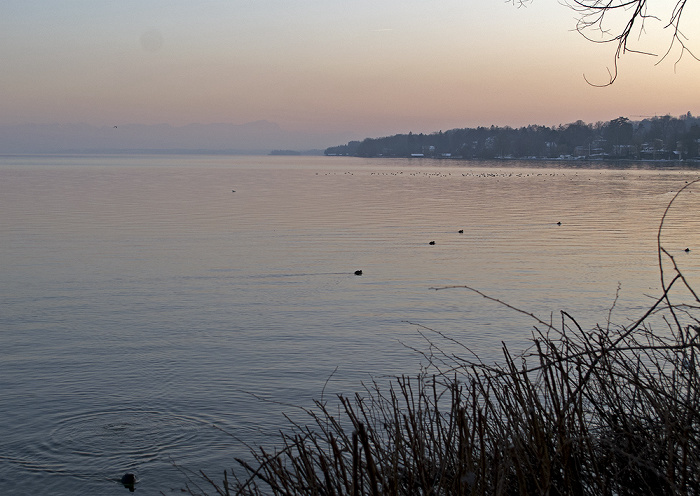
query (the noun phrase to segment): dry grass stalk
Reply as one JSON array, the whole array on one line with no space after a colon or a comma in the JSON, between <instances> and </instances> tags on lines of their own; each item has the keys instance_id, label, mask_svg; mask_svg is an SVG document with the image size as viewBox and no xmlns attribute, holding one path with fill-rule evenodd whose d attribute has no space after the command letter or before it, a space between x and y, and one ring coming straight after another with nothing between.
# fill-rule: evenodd
<instances>
[{"instance_id":1,"label":"dry grass stalk","mask_svg":"<svg viewBox=\"0 0 700 496\"><path fill-rule=\"evenodd\" d=\"M385 390L375 382L353 397L340 396L335 412L324 402L317 401L306 426L291 423L289 431L281 433L281 448L270 453L262 448L251 450L255 464L238 459L239 469L225 478L223 488L207 478L209 486L221 495L528 495L700 494L700 382L698 362L700 323L694 315L700 302L671 256L661 245L662 220L659 230L659 261L663 293L640 319L629 326L600 326L585 332L570 315L562 311L560 328L537 319L530 350L514 357L504 344L502 365L488 366L478 359L467 360L442 352L424 354L430 365L416 377L399 377ZM672 291L685 289L693 304L673 304ZM663 261L670 261L674 275L666 282ZM661 331L652 330L651 319L667 323ZM191 494L205 494L201 487L188 487Z\"/></svg>"}]
</instances>

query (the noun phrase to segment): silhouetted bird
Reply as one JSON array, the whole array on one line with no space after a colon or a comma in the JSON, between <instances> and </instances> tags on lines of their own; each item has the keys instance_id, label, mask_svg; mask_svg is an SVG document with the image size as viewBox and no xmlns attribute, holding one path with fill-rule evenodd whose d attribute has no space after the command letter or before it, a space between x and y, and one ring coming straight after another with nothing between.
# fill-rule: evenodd
<instances>
[{"instance_id":1,"label":"silhouetted bird","mask_svg":"<svg viewBox=\"0 0 700 496\"><path fill-rule=\"evenodd\" d=\"M363 271L361 270L357 270L353 273L358 276L359 276L363 274Z\"/></svg>"},{"instance_id":2,"label":"silhouetted bird","mask_svg":"<svg viewBox=\"0 0 700 496\"><path fill-rule=\"evenodd\" d=\"M136 481L135 475L132 473L126 473L122 476L121 481L121 483L132 492L134 492L135 488L134 488Z\"/></svg>"},{"instance_id":3,"label":"silhouetted bird","mask_svg":"<svg viewBox=\"0 0 700 496\"><path fill-rule=\"evenodd\" d=\"M435 245L435 241L430 241L429 244L431 245Z\"/></svg>"},{"instance_id":4,"label":"silhouetted bird","mask_svg":"<svg viewBox=\"0 0 700 496\"><path fill-rule=\"evenodd\" d=\"M457 232L461 234L462 233L464 233L464 231L465 230L461 229Z\"/></svg>"}]
</instances>

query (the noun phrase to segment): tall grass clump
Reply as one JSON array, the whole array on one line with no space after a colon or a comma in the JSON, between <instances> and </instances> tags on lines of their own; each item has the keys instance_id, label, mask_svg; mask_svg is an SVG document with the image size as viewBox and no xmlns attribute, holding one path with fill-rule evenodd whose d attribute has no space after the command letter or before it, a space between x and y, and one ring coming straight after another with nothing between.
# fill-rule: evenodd
<instances>
[{"instance_id":1,"label":"tall grass clump","mask_svg":"<svg viewBox=\"0 0 700 496\"><path fill-rule=\"evenodd\" d=\"M696 316L700 301L669 252L661 245L662 218L657 238L662 293L637 320L619 327L608 323L586 331L565 311L557 324L536 319L530 348L514 356L504 344L501 364L489 365L475 358L466 359L431 346L426 367L415 377L398 377L385 387L373 382L360 394L339 397L338 403L316 402L305 425L292 422L280 435L276 449L251 448L248 460L236 459L237 467L218 482L203 473L189 479L186 490L192 494L247 495L575 495L700 494L700 379L698 365L700 323ZM683 293L691 304L675 302ZM499 304L509 305L467 288Z\"/></svg>"}]
</instances>

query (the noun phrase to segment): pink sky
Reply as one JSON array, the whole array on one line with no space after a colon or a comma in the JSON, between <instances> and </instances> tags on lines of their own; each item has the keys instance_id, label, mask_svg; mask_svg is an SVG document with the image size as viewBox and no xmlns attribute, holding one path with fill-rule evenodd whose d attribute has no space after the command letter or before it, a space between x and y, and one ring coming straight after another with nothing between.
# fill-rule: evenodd
<instances>
[{"instance_id":1,"label":"pink sky","mask_svg":"<svg viewBox=\"0 0 700 496\"><path fill-rule=\"evenodd\" d=\"M605 82L615 46L590 44L574 31L574 13L558 3L535 0L523 9L498 0L323 1L282 2L278 0L185 2L181 1L126 1L110 5L85 1L58 3L45 0L0 7L2 77L0 81L0 124L39 123L140 124L241 123L265 119L292 131L343 134L350 139L412 131L423 132L484 125L565 124L580 119L591 122L625 116L700 114L700 63L687 56L676 65L677 51L657 66L658 58L629 53L619 62L619 78L612 87L594 88L584 81ZM638 45L663 54L668 42L657 23L648 25L649 36ZM695 35L700 18L697 10L685 13L689 34ZM688 43L700 54L700 33Z\"/></svg>"}]
</instances>

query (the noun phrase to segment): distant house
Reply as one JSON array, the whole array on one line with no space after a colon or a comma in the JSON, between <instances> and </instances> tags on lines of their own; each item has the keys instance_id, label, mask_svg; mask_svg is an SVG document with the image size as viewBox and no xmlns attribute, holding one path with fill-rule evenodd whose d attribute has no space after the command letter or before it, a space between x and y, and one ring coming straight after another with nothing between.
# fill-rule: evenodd
<instances>
[{"instance_id":1,"label":"distant house","mask_svg":"<svg viewBox=\"0 0 700 496\"><path fill-rule=\"evenodd\" d=\"M636 158L638 154L637 147L634 145L613 145L613 156L620 158Z\"/></svg>"},{"instance_id":2,"label":"distant house","mask_svg":"<svg viewBox=\"0 0 700 496\"><path fill-rule=\"evenodd\" d=\"M588 156L589 152L589 146L576 146L574 149L574 156L577 157L584 157Z\"/></svg>"},{"instance_id":3,"label":"distant house","mask_svg":"<svg viewBox=\"0 0 700 496\"><path fill-rule=\"evenodd\" d=\"M595 159L600 159L605 158L609 155L605 152L604 148L606 144L606 140L601 138L597 138L591 142L587 145L577 146L574 149L574 157L585 157Z\"/></svg>"}]
</instances>

